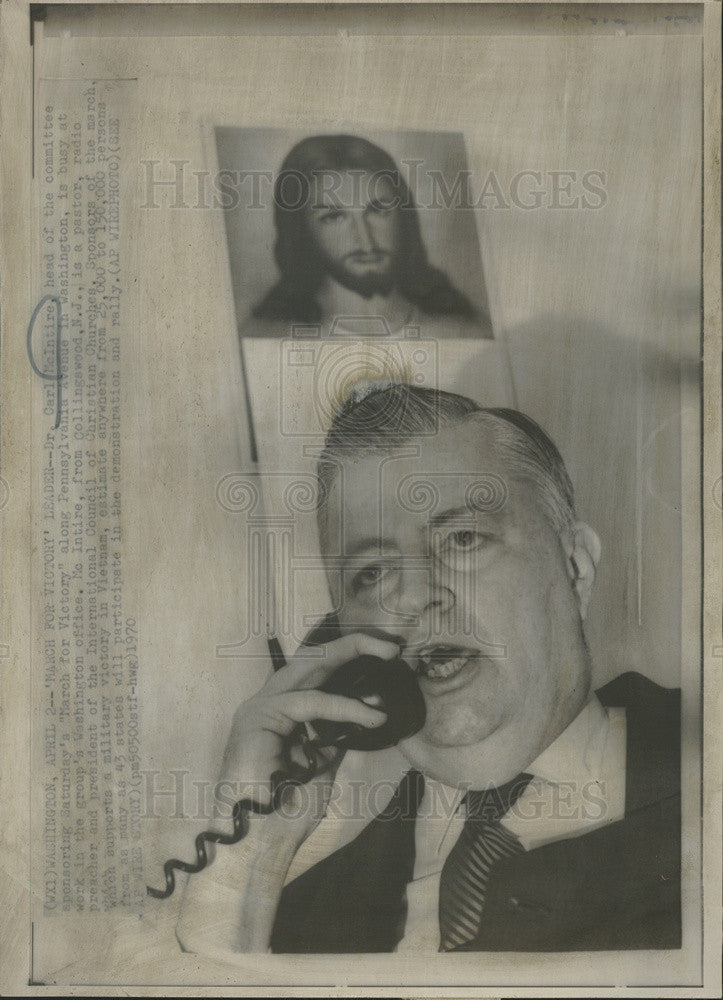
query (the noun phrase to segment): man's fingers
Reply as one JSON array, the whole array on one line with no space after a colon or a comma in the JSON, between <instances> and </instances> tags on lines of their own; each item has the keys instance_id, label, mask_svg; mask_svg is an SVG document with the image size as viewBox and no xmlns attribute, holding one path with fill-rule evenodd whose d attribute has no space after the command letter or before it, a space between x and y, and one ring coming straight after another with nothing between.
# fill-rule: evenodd
<instances>
[{"instance_id":1,"label":"man's fingers","mask_svg":"<svg viewBox=\"0 0 723 1000\"><path fill-rule=\"evenodd\" d=\"M316 719L324 719L329 721L354 723L367 727L380 726L386 719L386 714L353 698L329 694L311 689L310 690L289 692L278 696L275 703L283 713L296 722L311 722Z\"/></svg>"},{"instance_id":2,"label":"man's fingers","mask_svg":"<svg viewBox=\"0 0 723 1000\"><path fill-rule=\"evenodd\" d=\"M354 633L320 646L301 647L288 666L278 671L267 683L270 688L279 691L297 689L316 688L326 680L336 668L360 655L367 654L390 660L399 654L399 647L396 643L360 633Z\"/></svg>"}]
</instances>

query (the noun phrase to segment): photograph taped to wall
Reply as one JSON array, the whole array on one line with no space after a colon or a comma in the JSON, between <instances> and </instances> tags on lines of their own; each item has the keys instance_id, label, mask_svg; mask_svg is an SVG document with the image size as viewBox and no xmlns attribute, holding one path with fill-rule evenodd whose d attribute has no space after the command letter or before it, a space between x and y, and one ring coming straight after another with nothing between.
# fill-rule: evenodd
<instances>
[{"instance_id":1,"label":"photograph taped to wall","mask_svg":"<svg viewBox=\"0 0 723 1000\"><path fill-rule=\"evenodd\" d=\"M718 988L720 832L711 737L721 716L715 558L720 555L720 322L719 195L706 170L716 146L704 109L720 107L720 13L709 5L328 5L48 6L31 20L28 4L11 0L1 23L26 89L2 116L24 141L4 146L3 271L27 277L3 284L3 522L33 544L10 546L3 700L31 731L12 726L2 750L23 779L8 783L8 913L6 982L19 994L183 990L373 995L612 995L621 984L649 995L713 996Z\"/></svg>"},{"instance_id":2,"label":"photograph taped to wall","mask_svg":"<svg viewBox=\"0 0 723 1000\"><path fill-rule=\"evenodd\" d=\"M241 335L287 337L300 326L321 336L385 336L406 325L421 326L425 334L436 339L490 337L491 333L463 135L456 133L359 134L356 127L299 134L270 129L218 128L216 132L219 179L225 179L223 198L235 301ZM329 267L342 279L346 296L334 295L323 278ZM373 304L396 293L382 314Z\"/></svg>"}]
</instances>

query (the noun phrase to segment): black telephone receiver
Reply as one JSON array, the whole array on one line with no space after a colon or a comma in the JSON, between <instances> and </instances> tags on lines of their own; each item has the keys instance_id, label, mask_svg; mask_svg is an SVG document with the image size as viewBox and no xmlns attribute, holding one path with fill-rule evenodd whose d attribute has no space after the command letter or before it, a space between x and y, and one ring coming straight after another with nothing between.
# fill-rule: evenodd
<instances>
[{"instance_id":1,"label":"black telephone receiver","mask_svg":"<svg viewBox=\"0 0 723 1000\"><path fill-rule=\"evenodd\" d=\"M338 668L326 682L318 687L321 691L357 699L387 713L387 720L379 727L369 728L356 724L315 720L311 725L319 738L313 742L320 747L334 746L344 750L372 751L388 748L416 733L424 724L426 716L425 703L414 673L404 660L397 658L387 661L371 655L361 655Z\"/></svg>"},{"instance_id":2,"label":"black telephone receiver","mask_svg":"<svg viewBox=\"0 0 723 1000\"><path fill-rule=\"evenodd\" d=\"M387 713L387 720L379 727L369 728L353 723L341 723L318 719L311 724L315 735L310 738L304 726L299 726L288 740L284 749L286 769L271 776L272 800L268 807L250 799L243 799L235 804L233 812L234 832L228 836L209 829L198 834L195 841L197 861L193 864L170 858L164 865L165 889L159 890L147 885L147 893L154 898L168 898L175 889L175 869L194 875L208 865L207 843L230 845L239 842L247 832L246 811L265 815L276 809L285 786L304 783L338 763L339 755L332 761L322 757L321 765L315 751L333 747L342 752L349 750L370 751L388 748L419 731L425 722L426 708L422 694L413 671L401 658L395 658L389 661L370 655L361 655L338 668L318 689L325 692L355 698ZM284 663L278 640L269 643L275 668L279 669ZM308 767L304 768L292 760L291 754L297 745L307 758Z\"/></svg>"}]
</instances>

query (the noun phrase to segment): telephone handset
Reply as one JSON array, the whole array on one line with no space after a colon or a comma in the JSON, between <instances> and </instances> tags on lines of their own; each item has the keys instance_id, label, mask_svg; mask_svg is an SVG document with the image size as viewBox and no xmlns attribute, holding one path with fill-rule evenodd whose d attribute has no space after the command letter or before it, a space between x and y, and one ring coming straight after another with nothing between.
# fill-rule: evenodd
<instances>
[{"instance_id":1,"label":"telephone handset","mask_svg":"<svg viewBox=\"0 0 723 1000\"><path fill-rule=\"evenodd\" d=\"M195 839L197 861L194 865L173 858L164 863L165 889L160 890L147 885L147 893L154 898L168 898L175 889L175 869L191 874L201 871L208 863L206 843L229 845L239 842L246 834L248 827L245 812L267 814L276 809L286 787L305 783L335 765L339 758L330 761L314 751L334 747L343 752L350 750L369 751L386 749L413 735L424 725L426 714L425 703L414 673L402 659L396 658L390 661L364 654L342 665L318 688L323 692L355 698L385 712L388 718L380 726L370 729L354 723L340 723L319 719L310 724L315 735L310 737L303 726L298 727L284 746L285 768L271 775L272 796L270 804L265 806L251 799L242 799L235 804L233 812L234 831L229 836L209 830L201 832ZM292 760L291 754L299 746L308 761L307 769Z\"/></svg>"},{"instance_id":2,"label":"telephone handset","mask_svg":"<svg viewBox=\"0 0 723 1000\"><path fill-rule=\"evenodd\" d=\"M426 713L425 702L413 671L400 657L389 661L370 655L362 655L341 666L319 689L327 693L353 697L385 712L388 718L383 724L372 729L351 723L337 723L318 719L311 724L318 737L320 747L335 746L345 750L373 751L388 748L416 733L424 724Z\"/></svg>"}]
</instances>

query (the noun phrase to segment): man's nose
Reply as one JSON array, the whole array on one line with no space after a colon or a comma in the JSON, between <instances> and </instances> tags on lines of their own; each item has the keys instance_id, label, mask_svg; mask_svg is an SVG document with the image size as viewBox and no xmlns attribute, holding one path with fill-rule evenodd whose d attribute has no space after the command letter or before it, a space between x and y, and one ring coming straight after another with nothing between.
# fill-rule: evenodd
<instances>
[{"instance_id":1,"label":"man's nose","mask_svg":"<svg viewBox=\"0 0 723 1000\"><path fill-rule=\"evenodd\" d=\"M366 253L375 251L377 247L370 224L364 212L358 211L352 213L352 226L355 243L358 249Z\"/></svg>"},{"instance_id":2,"label":"man's nose","mask_svg":"<svg viewBox=\"0 0 723 1000\"><path fill-rule=\"evenodd\" d=\"M425 619L434 619L454 609L455 601L453 592L439 581L429 565L421 565L414 567L406 567L403 572L399 590L396 611L404 619L406 624L414 626L425 624Z\"/></svg>"}]
</instances>

